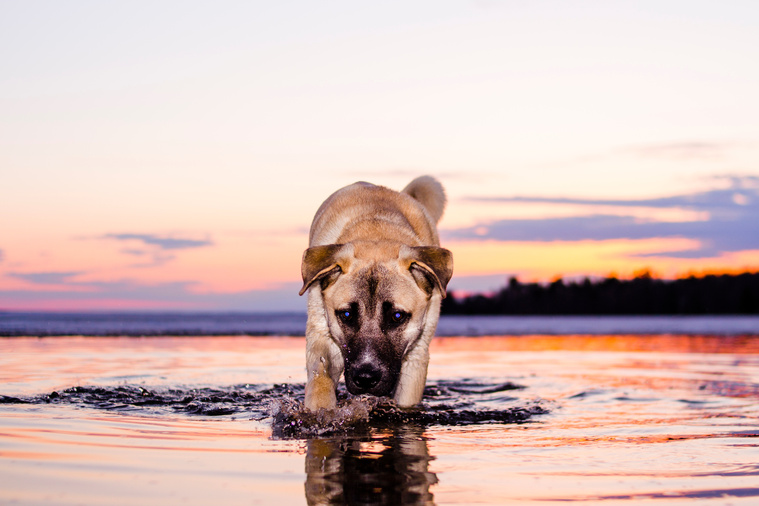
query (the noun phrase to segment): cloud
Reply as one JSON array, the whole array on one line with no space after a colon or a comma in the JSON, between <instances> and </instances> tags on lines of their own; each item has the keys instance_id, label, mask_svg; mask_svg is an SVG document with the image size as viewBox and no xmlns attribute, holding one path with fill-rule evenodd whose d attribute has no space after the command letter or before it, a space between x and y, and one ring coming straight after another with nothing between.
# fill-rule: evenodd
<instances>
[{"instance_id":1,"label":"cloud","mask_svg":"<svg viewBox=\"0 0 759 506\"><path fill-rule=\"evenodd\" d=\"M0 250L0 262L1 264L4 260L4 252L1 248Z\"/></svg>"},{"instance_id":2,"label":"cloud","mask_svg":"<svg viewBox=\"0 0 759 506\"><path fill-rule=\"evenodd\" d=\"M517 241L564 241L667 238L686 238L700 241L700 247L692 250L650 253L642 256L651 256L675 258L704 258L713 257L725 252L759 249L759 178L753 176L745 177L731 176L731 188L661 198L624 200L530 197L508 197L468 198L471 201L509 202L564 204L580 204L590 206L623 207L677 208L706 212L709 219L678 222L643 220L630 216L595 214L581 216L541 219L510 219L478 224L472 227L445 231L444 236L450 239Z\"/></svg>"},{"instance_id":3,"label":"cloud","mask_svg":"<svg viewBox=\"0 0 759 506\"><path fill-rule=\"evenodd\" d=\"M147 261L133 264L129 267L154 267L163 265L175 259L176 255L171 252L208 246L215 244L209 239L194 239L148 234L125 233L117 234L113 233L101 236L98 238L134 243L135 241L143 245L123 248L120 252L131 256L147 258Z\"/></svg>"},{"instance_id":4,"label":"cloud","mask_svg":"<svg viewBox=\"0 0 759 506\"><path fill-rule=\"evenodd\" d=\"M733 144L722 142L692 141L688 142L677 142L646 145L621 149L621 152L641 157L656 158L663 158L683 160L708 159L718 159L724 157L727 150L733 146Z\"/></svg>"},{"instance_id":5,"label":"cloud","mask_svg":"<svg viewBox=\"0 0 759 506\"><path fill-rule=\"evenodd\" d=\"M146 284L131 280L100 282L85 282L67 281L63 275L66 286L56 290L35 291L31 290L12 290L0 291L0 308L19 309L40 309L64 306L68 309L109 309L113 310L128 309L178 309L244 311L305 311L305 302L298 294L300 282L285 283L267 289L236 292L213 292L205 293L197 291L197 283L184 281L153 284Z\"/></svg>"},{"instance_id":6,"label":"cloud","mask_svg":"<svg viewBox=\"0 0 759 506\"><path fill-rule=\"evenodd\" d=\"M577 204L595 206L628 207L677 208L718 213L727 210L744 212L750 208L756 209L759 204L759 177L749 176L724 176L719 179L728 179L731 183L730 188L714 190L692 194L650 199L591 199L569 198L533 197L518 196L510 197L466 197L465 200L479 202L510 202L533 203L566 204Z\"/></svg>"},{"instance_id":7,"label":"cloud","mask_svg":"<svg viewBox=\"0 0 759 506\"><path fill-rule=\"evenodd\" d=\"M136 234L126 233L124 234L106 234L103 238L125 241L137 240L142 242L146 245L155 246L163 250L187 249L213 245L213 242L207 239L203 240L181 238L169 237L163 237L151 234Z\"/></svg>"},{"instance_id":8,"label":"cloud","mask_svg":"<svg viewBox=\"0 0 759 506\"><path fill-rule=\"evenodd\" d=\"M32 284L51 285L59 285L69 282L69 278L83 274L83 272L46 272L20 273L12 272L6 274L7 276L23 280Z\"/></svg>"}]
</instances>

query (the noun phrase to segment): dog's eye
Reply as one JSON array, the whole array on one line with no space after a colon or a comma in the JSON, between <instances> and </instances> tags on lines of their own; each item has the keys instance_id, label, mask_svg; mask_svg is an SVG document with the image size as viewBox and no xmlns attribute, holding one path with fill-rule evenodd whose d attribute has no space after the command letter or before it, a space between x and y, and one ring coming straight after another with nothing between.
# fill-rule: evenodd
<instances>
[{"instance_id":1,"label":"dog's eye","mask_svg":"<svg viewBox=\"0 0 759 506\"><path fill-rule=\"evenodd\" d=\"M356 311L352 308L348 309L338 310L337 309L336 314L339 320L346 324L351 324L355 321L356 315Z\"/></svg>"},{"instance_id":2,"label":"dog's eye","mask_svg":"<svg viewBox=\"0 0 759 506\"><path fill-rule=\"evenodd\" d=\"M386 301L383 304L382 312L383 316L383 326L385 330L397 328L404 324L411 316L410 314L400 309L394 308L392 302Z\"/></svg>"},{"instance_id":3,"label":"dog's eye","mask_svg":"<svg viewBox=\"0 0 759 506\"><path fill-rule=\"evenodd\" d=\"M399 310L394 310L389 313L391 323L395 326L398 326L404 323L410 316L409 314L403 311Z\"/></svg>"}]
</instances>

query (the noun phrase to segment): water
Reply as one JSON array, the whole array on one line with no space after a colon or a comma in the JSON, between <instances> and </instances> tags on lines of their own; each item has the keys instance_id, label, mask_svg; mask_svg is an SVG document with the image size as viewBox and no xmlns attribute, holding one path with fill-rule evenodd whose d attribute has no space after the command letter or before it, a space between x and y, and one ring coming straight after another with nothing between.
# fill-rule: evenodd
<instances>
[{"instance_id":1,"label":"water","mask_svg":"<svg viewBox=\"0 0 759 506\"><path fill-rule=\"evenodd\" d=\"M338 392L338 407L334 410L324 410L314 413L304 407L303 402L305 388L303 384L253 385L248 384L225 388L213 387L148 389L141 386L122 385L112 387L90 386L76 386L46 394L22 397L0 395L0 405L57 405L66 404L103 410L166 416L179 412L192 415L216 416L240 414L258 422L269 420L274 438L301 438L330 435L351 435L370 432L374 429L413 425L422 428L427 426L470 425L481 423L520 423L548 411L536 402L529 406L513 405L519 399L505 395L506 392L524 388L513 383L486 383L469 380L433 381L426 387L424 407L400 409L388 398L349 395L342 385Z\"/></svg>"},{"instance_id":2,"label":"water","mask_svg":"<svg viewBox=\"0 0 759 506\"><path fill-rule=\"evenodd\" d=\"M0 336L50 336L73 335L96 336L147 336L266 335L303 336L306 324L306 313L214 313L106 312L66 313L24 312L0 312ZM714 316L457 316L441 316L437 330L437 336L525 335L544 334L556 335L577 334L608 335L613 334L647 334L718 335L759 334L759 315L729 316L724 315Z\"/></svg>"},{"instance_id":3,"label":"water","mask_svg":"<svg viewBox=\"0 0 759 506\"><path fill-rule=\"evenodd\" d=\"M758 504L759 496L759 337L694 335L509 336L435 338L423 410L400 412L386 401L341 395L342 413L315 424L301 412L304 345L303 338L273 337L77 337L0 339L0 394L6 396L0 407L0 504L209 504L551 504Z\"/></svg>"}]
</instances>

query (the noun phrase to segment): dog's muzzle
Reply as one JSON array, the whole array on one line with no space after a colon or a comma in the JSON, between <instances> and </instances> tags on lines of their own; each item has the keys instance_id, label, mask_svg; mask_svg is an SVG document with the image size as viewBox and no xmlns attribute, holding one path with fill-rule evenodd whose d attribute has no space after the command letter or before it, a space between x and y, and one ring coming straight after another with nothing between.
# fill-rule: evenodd
<instances>
[{"instance_id":1,"label":"dog's muzzle","mask_svg":"<svg viewBox=\"0 0 759 506\"><path fill-rule=\"evenodd\" d=\"M354 371L352 375L353 383L361 390L367 392L379 384L382 378L382 370L370 364L363 364Z\"/></svg>"},{"instance_id":2,"label":"dog's muzzle","mask_svg":"<svg viewBox=\"0 0 759 506\"><path fill-rule=\"evenodd\" d=\"M348 366L346 369L346 386L349 392L354 395L365 394L369 394L377 396L388 396L392 394L396 386L398 375L385 366L371 362L361 362L361 363Z\"/></svg>"}]
</instances>

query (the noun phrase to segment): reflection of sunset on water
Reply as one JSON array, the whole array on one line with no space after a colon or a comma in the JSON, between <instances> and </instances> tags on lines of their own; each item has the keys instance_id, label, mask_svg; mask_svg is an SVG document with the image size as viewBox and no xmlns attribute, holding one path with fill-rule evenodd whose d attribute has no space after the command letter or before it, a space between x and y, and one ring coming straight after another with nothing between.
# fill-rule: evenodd
<instances>
[{"instance_id":1,"label":"reflection of sunset on water","mask_svg":"<svg viewBox=\"0 0 759 506\"><path fill-rule=\"evenodd\" d=\"M251 420L244 412L218 416L199 416L180 411L111 403L106 407L57 403L3 404L0 408L0 497L38 502L44 499L102 503L106 493L117 493L121 503L181 499L190 504L205 504L212 497L232 504L252 500L285 503L368 494L377 497L429 497L436 503L469 502L533 504L543 501L615 500L644 504L661 499L725 497L755 499L756 447L759 387L759 340L756 336L538 336L446 337L433 340L429 382L512 382L525 388L489 394L488 405L539 403L550 411L522 424L485 423L379 428L365 433L304 440L273 439L269 420ZM154 391L278 383L303 384L303 338L253 337L121 338L71 338L17 338L0 340L0 395L30 396L78 385L110 387L141 385ZM46 482L44 492L32 483Z\"/></svg>"},{"instance_id":2,"label":"reflection of sunset on water","mask_svg":"<svg viewBox=\"0 0 759 506\"><path fill-rule=\"evenodd\" d=\"M608 351L699 353L728 353L751 354L759 353L759 341L756 336L664 335L532 335L505 337L501 336L485 336L474 338L458 338L438 337L433 343L433 349L444 351L474 351L480 352L497 351L545 351L554 350L577 351Z\"/></svg>"}]
</instances>

